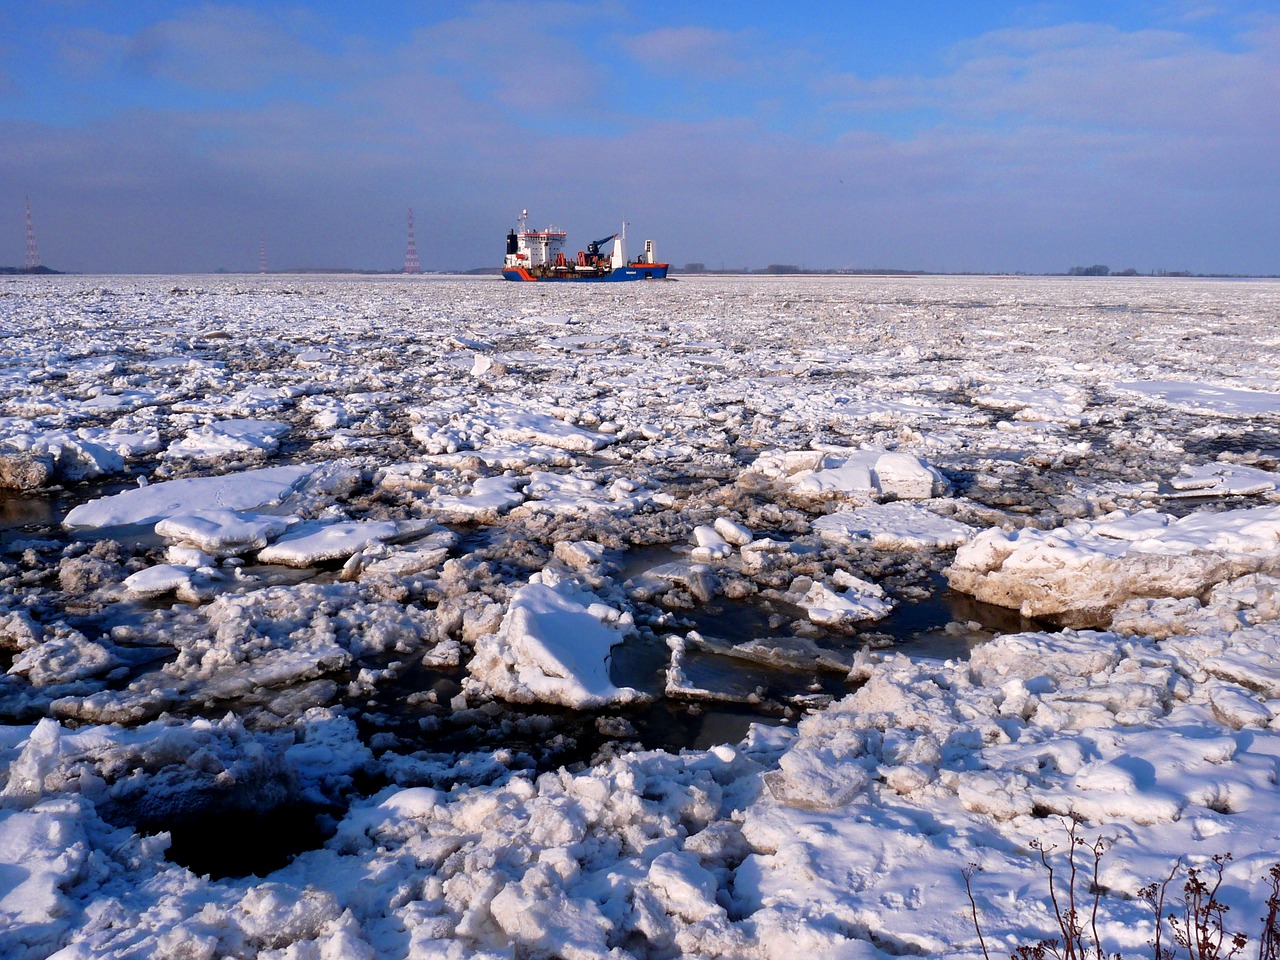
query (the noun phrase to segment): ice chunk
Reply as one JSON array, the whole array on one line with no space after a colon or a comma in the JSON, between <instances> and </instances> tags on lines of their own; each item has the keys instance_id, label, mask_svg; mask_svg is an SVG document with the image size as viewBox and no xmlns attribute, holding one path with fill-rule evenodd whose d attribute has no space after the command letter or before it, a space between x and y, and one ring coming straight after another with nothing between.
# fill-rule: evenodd
<instances>
[{"instance_id":1,"label":"ice chunk","mask_svg":"<svg viewBox=\"0 0 1280 960\"><path fill-rule=\"evenodd\" d=\"M615 686L609 678L610 649L623 640L630 627L630 618L599 602L593 595L564 581L553 586L533 581L517 591L497 633L477 638L475 656L468 666L473 687L503 699L526 703L546 702L578 709L638 701L645 696L633 688Z\"/></svg>"},{"instance_id":2,"label":"ice chunk","mask_svg":"<svg viewBox=\"0 0 1280 960\"><path fill-rule=\"evenodd\" d=\"M159 564L134 573L126 578L123 585L128 592L136 596L146 598L159 596L166 593L178 591L189 587L194 568L186 565Z\"/></svg>"},{"instance_id":3,"label":"ice chunk","mask_svg":"<svg viewBox=\"0 0 1280 960\"><path fill-rule=\"evenodd\" d=\"M199 512L168 517L156 524L155 532L171 543L186 544L219 556L234 555L263 548L271 540L285 532L295 519L241 511L225 510L203 510Z\"/></svg>"},{"instance_id":4,"label":"ice chunk","mask_svg":"<svg viewBox=\"0 0 1280 960\"><path fill-rule=\"evenodd\" d=\"M698 525L693 532L695 547L691 553L692 559L699 562L708 562L727 559L733 552L733 547L715 528L709 525Z\"/></svg>"},{"instance_id":5,"label":"ice chunk","mask_svg":"<svg viewBox=\"0 0 1280 960\"><path fill-rule=\"evenodd\" d=\"M221 509L249 511L279 503L318 469L313 465L293 465L248 471L224 476L180 479L158 483L90 501L71 510L62 523L69 529L95 529L121 525L153 523L177 514L190 514L214 505Z\"/></svg>"},{"instance_id":6,"label":"ice chunk","mask_svg":"<svg viewBox=\"0 0 1280 960\"><path fill-rule=\"evenodd\" d=\"M892 611L894 604L878 585L838 570L832 579L838 589L834 590L822 583L815 582L806 577L797 578L786 595L786 599L804 609L812 622L832 626L846 626L863 621L882 618Z\"/></svg>"},{"instance_id":7,"label":"ice chunk","mask_svg":"<svg viewBox=\"0 0 1280 960\"><path fill-rule=\"evenodd\" d=\"M598 568L604 560L605 548L600 544L593 541L584 540L582 541L560 541L555 544L554 551L554 556L563 563L574 569L583 571Z\"/></svg>"},{"instance_id":8,"label":"ice chunk","mask_svg":"<svg viewBox=\"0 0 1280 960\"><path fill-rule=\"evenodd\" d=\"M715 532L726 541L731 544L740 547L747 545L755 539L754 533L746 527L726 517L718 517L714 524Z\"/></svg>"},{"instance_id":9,"label":"ice chunk","mask_svg":"<svg viewBox=\"0 0 1280 960\"><path fill-rule=\"evenodd\" d=\"M924 499L945 494L951 488L940 472L923 460L907 453L872 448L851 451L842 456L832 453L790 455L793 459L784 459L778 466L767 460L762 466L764 471L782 475L796 493L814 497L862 493L888 499ZM805 463L814 463L812 468L798 467Z\"/></svg>"},{"instance_id":10,"label":"ice chunk","mask_svg":"<svg viewBox=\"0 0 1280 960\"><path fill-rule=\"evenodd\" d=\"M940 515L918 504L895 502L886 504L874 504L852 510L843 511L820 517L814 521L813 528L826 539L850 543L870 543L883 549L944 549L961 545L977 532L972 526Z\"/></svg>"},{"instance_id":11,"label":"ice chunk","mask_svg":"<svg viewBox=\"0 0 1280 960\"><path fill-rule=\"evenodd\" d=\"M309 567L321 562L348 557L370 545L413 535L431 528L433 523L423 520L404 520L400 521L348 521L333 523L318 521L307 521L298 524L281 538L259 552L258 560L263 563L278 563L296 567Z\"/></svg>"},{"instance_id":12,"label":"ice chunk","mask_svg":"<svg viewBox=\"0 0 1280 960\"><path fill-rule=\"evenodd\" d=\"M443 521L470 522L493 522L503 513L524 502L525 496L521 489L527 482L524 478L505 475L478 479L473 483L469 492L463 495L440 495L432 497L426 504L427 508Z\"/></svg>"},{"instance_id":13,"label":"ice chunk","mask_svg":"<svg viewBox=\"0 0 1280 960\"><path fill-rule=\"evenodd\" d=\"M1020 609L1025 616L1062 616L1082 625L1106 625L1117 605L1132 597L1186 597L1199 595L1217 582L1280 568L1280 506L1193 514L1178 519L1148 511L1132 515L1120 513L1097 521L1083 521L1048 531L1026 529L1009 534L993 529L984 532L962 547L946 573L951 586L987 602Z\"/></svg>"},{"instance_id":14,"label":"ice chunk","mask_svg":"<svg viewBox=\"0 0 1280 960\"><path fill-rule=\"evenodd\" d=\"M711 917L724 915L724 908L717 903L715 897L717 886L716 878L692 855L667 852L657 856L649 866L648 883L660 899L666 911L690 922L696 922Z\"/></svg>"},{"instance_id":15,"label":"ice chunk","mask_svg":"<svg viewBox=\"0 0 1280 960\"><path fill-rule=\"evenodd\" d=\"M612 436L587 430L567 423L551 415L512 409L490 424L490 435L500 440L515 441L527 441L579 452L592 452L612 443L616 438Z\"/></svg>"}]
</instances>

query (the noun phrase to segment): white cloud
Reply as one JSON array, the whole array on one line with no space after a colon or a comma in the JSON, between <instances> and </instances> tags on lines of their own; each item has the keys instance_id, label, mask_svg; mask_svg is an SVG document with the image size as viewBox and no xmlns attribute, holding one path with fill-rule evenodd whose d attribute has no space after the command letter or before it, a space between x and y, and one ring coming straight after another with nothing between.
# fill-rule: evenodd
<instances>
[{"instance_id":1,"label":"white cloud","mask_svg":"<svg viewBox=\"0 0 1280 960\"><path fill-rule=\"evenodd\" d=\"M754 68L749 55L745 50L746 36L740 31L719 30L698 26L682 26L662 28L622 39L623 45L639 63L662 72L672 72L693 76L707 76L722 79L743 76Z\"/></svg>"},{"instance_id":2,"label":"white cloud","mask_svg":"<svg viewBox=\"0 0 1280 960\"><path fill-rule=\"evenodd\" d=\"M245 7L206 4L146 27L130 39L124 54L126 64L149 75L194 88L236 92L252 91L279 79L300 75L316 81L337 68L335 60L304 40L287 24Z\"/></svg>"}]
</instances>

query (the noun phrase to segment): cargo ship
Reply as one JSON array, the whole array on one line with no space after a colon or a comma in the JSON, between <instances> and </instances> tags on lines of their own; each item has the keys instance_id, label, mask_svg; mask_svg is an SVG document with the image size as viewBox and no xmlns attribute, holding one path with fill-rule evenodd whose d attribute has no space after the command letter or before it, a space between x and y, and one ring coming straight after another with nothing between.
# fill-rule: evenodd
<instances>
[{"instance_id":1,"label":"cargo ship","mask_svg":"<svg viewBox=\"0 0 1280 960\"><path fill-rule=\"evenodd\" d=\"M617 282L666 278L669 264L655 262L652 241L646 239L642 256L636 260L628 260L625 251L626 222L620 232L591 242L574 257L567 257L564 251L566 233L553 227L543 230L532 230L527 227L528 210L523 210L519 218L518 227L508 232L506 254L501 274L506 280L528 282ZM605 254L601 248L611 240L613 244L612 252Z\"/></svg>"}]
</instances>

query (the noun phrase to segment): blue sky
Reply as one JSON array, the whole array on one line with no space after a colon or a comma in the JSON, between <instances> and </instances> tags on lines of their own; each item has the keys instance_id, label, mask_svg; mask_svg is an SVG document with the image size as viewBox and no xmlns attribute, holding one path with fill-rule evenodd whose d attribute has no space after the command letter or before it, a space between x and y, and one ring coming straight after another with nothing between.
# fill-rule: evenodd
<instances>
[{"instance_id":1,"label":"blue sky","mask_svg":"<svg viewBox=\"0 0 1280 960\"><path fill-rule=\"evenodd\" d=\"M754 268L771 263L964 271L1063 271L1075 264L1214 272L1280 273L1280 12L1273 3L854 3L484 2L307 5L37 0L0 9L0 224L0 264L23 262L23 197L29 194L43 259L56 268L87 272L177 272L256 268L260 238L271 266L392 268L404 259L406 208L415 207L421 260L426 269L463 269L497 262L506 230L525 206L536 224L566 227L572 246L613 231L624 217L671 262Z\"/></svg>"}]
</instances>

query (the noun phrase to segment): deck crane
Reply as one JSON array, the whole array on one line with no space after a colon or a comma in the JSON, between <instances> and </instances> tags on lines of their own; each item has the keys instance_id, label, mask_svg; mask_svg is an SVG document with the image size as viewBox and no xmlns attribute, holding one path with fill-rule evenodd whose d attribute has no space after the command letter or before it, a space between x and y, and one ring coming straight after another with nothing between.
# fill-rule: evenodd
<instances>
[{"instance_id":1,"label":"deck crane","mask_svg":"<svg viewBox=\"0 0 1280 960\"><path fill-rule=\"evenodd\" d=\"M619 234L615 233L607 237L589 243L586 251L589 257L594 258L601 256L601 246L616 238Z\"/></svg>"}]
</instances>

